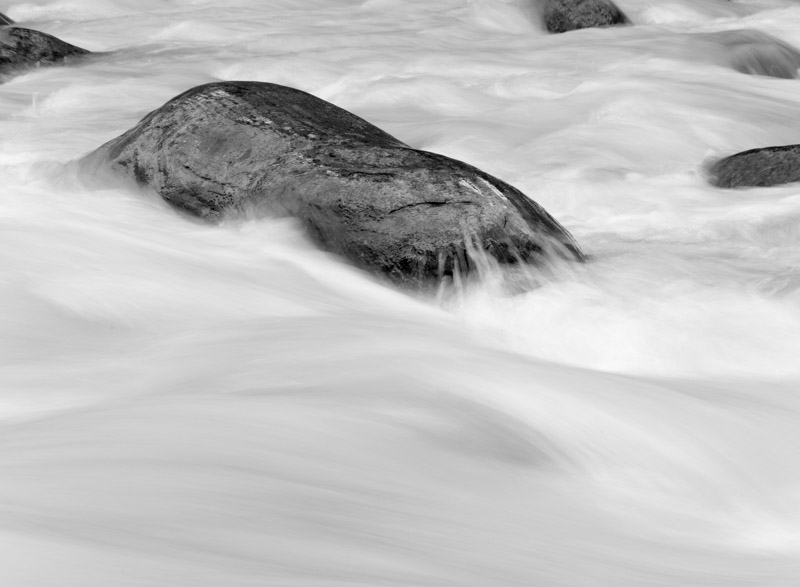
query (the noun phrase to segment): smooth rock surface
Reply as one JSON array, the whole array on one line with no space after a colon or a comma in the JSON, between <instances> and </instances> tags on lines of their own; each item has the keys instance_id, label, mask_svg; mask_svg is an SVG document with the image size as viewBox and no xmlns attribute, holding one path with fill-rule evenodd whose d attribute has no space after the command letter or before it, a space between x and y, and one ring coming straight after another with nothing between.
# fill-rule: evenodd
<instances>
[{"instance_id":1,"label":"smooth rock surface","mask_svg":"<svg viewBox=\"0 0 800 587\"><path fill-rule=\"evenodd\" d=\"M595 27L605 27L628 24L629 20L621 10L610 0L548 0L544 3L543 20L546 30L551 33L561 33L579 29Z\"/></svg>"},{"instance_id":2,"label":"smooth rock surface","mask_svg":"<svg viewBox=\"0 0 800 587\"><path fill-rule=\"evenodd\" d=\"M738 153L714 162L708 168L710 184L725 188L769 186L800 181L800 145L787 145L753 149Z\"/></svg>"},{"instance_id":3,"label":"smooth rock surface","mask_svg":"<svg viewBox=\"0 0 800 587\"><path fill-rule=\"evenodd\" d=\"M39 65L60 62L68 58L88 54L87 50L74 46L48 34L24 28L14 27L0 28L0 74L6 74Z\"/></svg>"},{"instance_id":4,"label":"smooth rock surface","mask_svg":"<svg viewBox=\"0 0 800 587\"><path fill-rule=\"evenodd\" d=\"M230 215L289 216L299 219L313 239L325 249L343 255L358 266L398 281L415 280L471 269L467 252L473 243L500 262L534 261L550 255L582 260L580 249L567 231L544 210L513 187L469 165L444 156L412 148L355 115L304 92L279 85L256 82L221 82L195 87L146 116L137 126L93 152L80 162L84 172L96 177L105 170L150 188L175 207L197 217L216 222Z\"/></svg>"}]
</instances>

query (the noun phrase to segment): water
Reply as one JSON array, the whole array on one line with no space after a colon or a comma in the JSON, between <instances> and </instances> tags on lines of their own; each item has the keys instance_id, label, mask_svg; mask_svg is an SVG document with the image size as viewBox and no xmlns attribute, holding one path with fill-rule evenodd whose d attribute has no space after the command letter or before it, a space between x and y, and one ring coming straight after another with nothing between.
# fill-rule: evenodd
<instances>
[{"instance_id":1,"label":"water","mask_svg":"<svg viewBox=\"0 0 800 587\"><path fill-rule=\"evenodd\" d=\"M617 1L638 26L548 36L539 31L535 9L511 0L302 0L233 0L224 6L204 0L44 0L8 4L0 9L19 22L102 54L78 66L35 69L0 86L0 321L0 584L12 586L453 586L795 586L800 576L800 190L795 186L725 192L705 184L704 161L749 148L800 141L800 81L739 74L715 33L748 27L800 48L800 5L790 0ZM465 160L523 189L570 229L592 259L588 264L547 266L526 292L508 292L495 274L454 294L422 298L391 290L312 246L292 221L263 219L209 228L180 218L157 199L118 189L90 189L75 178L69 163L124 131L145 114L194 84L235 79L270 81L303 89L363 116L409 144Z\"/></svg>"}]
</instances>

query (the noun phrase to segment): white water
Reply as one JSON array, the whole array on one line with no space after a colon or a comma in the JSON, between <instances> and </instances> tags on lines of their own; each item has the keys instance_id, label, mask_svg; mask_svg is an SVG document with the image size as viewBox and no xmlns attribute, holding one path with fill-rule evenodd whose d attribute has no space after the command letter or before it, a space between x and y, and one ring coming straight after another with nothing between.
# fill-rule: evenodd
<instances>
[{"instance_id":1,"label":"white water","mask_svg":"<svg viewBox=\"0 0 800 587\"><path fill-rule=\"evenodd\" d=\"M45 0L0 6L13 19L94 51L112 51L78 66L41 68L0 87L0 586L511 586L796 586L800 576L800 187L728 191L708 187L701 175L705 159L759 146L800 142L800 81L744 75L726 67L726 51L688 34L754 28L800 48L800 5L790 0L617 1L638 26L546 36L538 29L533 11L512 0L233 0L224 6L205 0ZM169 98L199 83L236 79L269 81L295 86L347 108L414 146L461 158L521 188L569 228L593 259L588 264L549 267L534 290L513 296L488 281L448 300L418 299L390 290L308 244L292 222L269 220L219 227L195 225L141 194L82 188L63 165L116 136Z\"/></svg>"}]
</instances>

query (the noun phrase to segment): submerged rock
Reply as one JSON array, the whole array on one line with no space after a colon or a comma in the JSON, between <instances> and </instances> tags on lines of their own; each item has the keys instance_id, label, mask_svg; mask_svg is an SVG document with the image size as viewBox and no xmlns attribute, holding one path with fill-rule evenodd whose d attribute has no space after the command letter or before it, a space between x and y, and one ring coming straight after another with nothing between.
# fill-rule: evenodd
<instances>
[{"instance_id":1,"label":"submerged rock","mask_svg":"<svg viewBox=\"0 0 800 587\"><path fill-rule=\"evenodd\" d=\"M629 20L621 10L610 0L546 0L543 9L543 21L548 33L561 33L578 29L597 27L605 27L628 24Z\"/></svg>"},{"instance_id":2,"label":"submerged rock","mask_svg":"<svg viewBox=\"0 0 800 587\"><path fill-rule=\"evenodd\" d=\"M712 163L708 169L710 183L716 186L726 188L768 186L783 184L800 181L800 145L786 145L753 149L735 154Z\"/></svg>"},{"instance_id":3,"label":"submerged rock","mask_svg":"<svg viewBox=\"0 0 800 587\"><path fill-rule=\"evenodd\" d=\"M729 65L735 70L747 74L762 75L781 78L796 79L800 68L800 51L788 44L763 32L752 30L734 30L707 34L707 37L725 48Z\"/></svg>"},{"instance_id":4,"label":"submerged rock","mask_svg":"<svg viewBox=\"0 0 800 587\"><path fill-rule=\"evenodd\" d=\"M641 52L663 58L686 61L693 64L706 63L713 64L751 75L759 75L790 79L799 77L800 51L789 44L762 31L743 29L708 33L667 33L651 39L651 46L640 44Z\"/></svg>"},{"instance_id":5,"label":"submerged rock","mask_svg":"<svg viewBox=\"0 0 800 587\"><path fill-rule=\"evenodd\" d=\"M5 74L43 64L48 64L62 61L69 57L89 54L87 50L74 46L48 34L24 28L14 27L0 28L0 74Z\"/></svg>"},{"instance_id":6,"label":"submerged rock","mask_svg":"<svg viewBox=\"0 0 800 587\"><path fill-rule=\"evenodd\" d=\"M80 164L93 177L104 170L153 189L175 207L197 217L216 222L229 215L290 216L299 219L312 238L325 249L343 255L358 266L400 281L431 277L470 269L469 250L474 245L502 263L532 261L551 255L582 260L580 249L568 232L542 208L513 187L469 165L444 156L412 148L355 115L304 92L280 85L256 82L221 82L199 86L183 93L145 117L137 126L88 155Z\"/></svg>"}]
</instances>

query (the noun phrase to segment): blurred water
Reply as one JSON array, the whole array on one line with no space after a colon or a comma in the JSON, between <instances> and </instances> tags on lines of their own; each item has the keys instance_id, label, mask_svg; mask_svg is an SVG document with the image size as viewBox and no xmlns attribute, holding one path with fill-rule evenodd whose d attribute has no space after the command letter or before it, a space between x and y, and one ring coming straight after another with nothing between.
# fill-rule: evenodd
<instances>
[{"instance_id":1,"label":"blurred water","mask_svg":"<svg viewBox=\"0 0 800 587\"><path fill-rule=\"evenodd\" d=\"M232 0L224 6L204 0L64 0L11 3L0 9L19 22L100 53L80 65L35 69L0 86L0 329L0 584L9 586L276 585L795 586L800 578L800 308L800 190L795 186L725 192L705 184L703 162L744 149L800 141L800 81L745 75L733 69L729 50L712 33L753 28L800 48L800 5L790 0L617 1L637 26L548 36L541 32L534 7L515 0L437 1ZM192 85L238 78L295 86L349 109L412 145L465 160L521 188L569 228L591 257L589 264L544 267L526 292L508 292L494 273L458 292L427 299L393 291L310 245L291 221L266 219L211 227L188 222L153 197L117 189L89 190L73 177L69 163L129 128L143 115Z\"/></svg>"}]
</instances>

